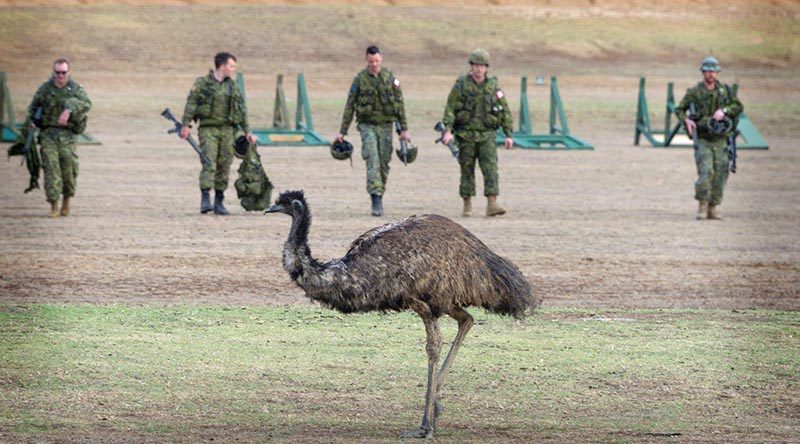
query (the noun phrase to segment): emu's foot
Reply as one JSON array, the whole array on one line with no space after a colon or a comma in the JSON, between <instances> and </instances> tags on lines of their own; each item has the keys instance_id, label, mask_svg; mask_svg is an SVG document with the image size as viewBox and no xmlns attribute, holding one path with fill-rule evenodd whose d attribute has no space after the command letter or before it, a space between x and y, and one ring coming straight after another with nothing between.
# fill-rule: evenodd
<instances>
[{"instance_id":1,"label":"emu's foot","mask_svg":"<svg viewBox=\"0 0 800 444\"><path fill-rule=\"evenodd\" d=\"M433 438L433 430L431 430L420 427L419 429L404 432L400 433L399 438Z\"/></svg>"}]
</instances>

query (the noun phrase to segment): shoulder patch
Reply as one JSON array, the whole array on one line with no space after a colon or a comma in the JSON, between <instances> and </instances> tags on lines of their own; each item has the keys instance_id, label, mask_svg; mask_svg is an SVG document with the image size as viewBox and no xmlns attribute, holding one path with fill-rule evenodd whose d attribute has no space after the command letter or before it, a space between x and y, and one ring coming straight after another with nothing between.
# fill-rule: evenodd
<instances>
[{"instance_id":1,"label":"shoulder patch","mask_svg":"<svg viewBox=\"0 0 800 444\"><path fill-rule=\"evenodd\" d=\"M503 91L498 89L496 93L496 97L499 99L501 99L505 96L504 95Z\"/></svg>"},{"instance_id":2,"label":"shoulder patch","mask_svg":"<svg viewBox=\"0 0 800 444\"><path fill-rule=\"evenodd\" d=\"M351 95L355 94L358 90L358 84L355 82L353 82L349 91L349 95Z\"/></svg>"},{"instance_id":3,"label":"shoulder patch","mask_svg":"<svg viewBox=\"0 0 800 444\"><path fill-rule=\"evenodd\" d=\"M399 87L400 85L400 80L395 77L392 82L393 86L395 87Z\"/></svg>"}]
</instances>

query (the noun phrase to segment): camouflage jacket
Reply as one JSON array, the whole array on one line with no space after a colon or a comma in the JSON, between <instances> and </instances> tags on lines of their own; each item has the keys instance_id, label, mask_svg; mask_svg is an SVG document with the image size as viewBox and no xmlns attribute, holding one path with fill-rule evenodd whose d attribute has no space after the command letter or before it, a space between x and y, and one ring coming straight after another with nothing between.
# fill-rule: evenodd
<instances>
[{"instance_id":1,"label":"camouflage jacket","mask_svg":"<svg viewBox=\"0 0 800 444\"><path fill-rule=\"evenodd\" d=\"M243 96L236 82L231 78L227 78L220 82L215 78L211 70L207 76L197 78L189 94L182 119L183 125L191 125L191 121L199 121L199 127L212 126L240 126L245 133L249 132L246 104Z\"/></svg>"},{"instance_id":2,"label":"camouflage jacket","mask_svg":"<svg viewBox=\"0 0 800 444\"><path fill-rule=\"evenodd\" d=\"M41 85L36 92L28 108L25 127L27 127L37 108L42 106L42 115L39 127L44 129L50 127L61 127L58 122L59 117L66 108L72 111L66 128L75 134L80 134L86 129L87 115L92 105L90 99L81 85L70 79L64 87L58 88L52 78Z\"/></svg>"},{"instance_id":3,"label":"camouflage jacket","mask_svg":"<svg viewBox=\"0 0 800 444\"><path fill-rule=\"evenodd\" d=\"M470 74L458 78L449 95L442 122L447 130L453 131L461 137L469 138L501 128L506 137L511 137L513 130L512 117L504 93L500 88L496 77L487 78L482 84L477 84Z\"/></svg>"},{"instance_id":4,"label":"camouflage jacket","mask_svg":"<svg viewBox=\"0 0 800 444\"><path fill-rule=\"evenodd\" d=\"M726 137L726 134L719 135L711 132L708 124L709 120L713 115L717 109L722 109L726 116L732 119L736 119L742 112L744 108L742 104L734 94L732 88L717 81L714 90L708 90L702 80L694 87L688 89L684 97L676 108L675 113L681 123L687 116L687 112L690 108L690 104L694 103L698 115L692 118L697 122L698 132L698 136L707 140L716 140Z\"/></svg>"},{"instance_id":5,"label":"camouflage jacket","mask_svg":"<svg viewBox=\"0 0 800 444\"><path fill-rule=\"evenodd\" d=\"M390 123L396 120L400 122L402 131L408 129L405 113L403 96L399 81L388 68L384 68L376 75L372 75L368 69L364 69L355 77L351 86L342 119L340 133L346 135L353 118L354 112L359 123L379 124Z\"/></svg>"}]
</instances>

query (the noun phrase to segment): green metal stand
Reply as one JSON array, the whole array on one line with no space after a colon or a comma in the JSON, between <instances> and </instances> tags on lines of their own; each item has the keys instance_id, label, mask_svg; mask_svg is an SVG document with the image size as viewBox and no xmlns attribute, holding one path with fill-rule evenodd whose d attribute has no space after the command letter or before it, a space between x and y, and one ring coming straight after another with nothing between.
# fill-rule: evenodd
<instances>
[{"instance_id":1,"label":"green metal stand","mask_svg":"<svg viewBox=\"0 0 800 444\"><path fill-rule=\"evenodd\" d=\"M676 106L673 91L674 87L671 81L667 86L667 95L664 125L664 130L653 130L651 125L650 116L645 91L646 80L643 76L639 82L639 89L637 103L636 127L634 145L639 146L641 136L645 137L652 146L658 148L689 147L693 146L692 140L684 134L678 134L683 125L681 121L672 126L671 120L674 115ZM744 112L739 117L738 130L737 149L768 149L768 144L749 118ZM733 84L733 93L738 94L738 84Z\"/></svg>"},{"instance_id":2,"label":"green metal stand","mask_svg":"<svg viewBox=\"0 0 800 444\"><path fill-rule=\"evenodd\" d=\"M251 132L257 136L260 145L273 146L308 146L331 145L328 141L314 131L310 105L307 93L303 73L297 75L297 106L295 118L295 129L289 129L288 113L283 88L283 75L279 75L276 87L276 94L272 128L251 128ZM237 82L244 97L244 81L243 76L240 72L237 76Z\"/></svg>"},{"instance_id":3,"label":"green metal stand","mask_svg":"<svg viewBox=\"0 0 800 444\"><path fill-rule=\"evenodd\" d=\"M12 142L16 141L19 135L19 125L16 124L14 117L13 107L11 95L7 85L7 80L5 72L0 72L0 131L2 131L2 142Z\"/></svg>"},{"instance_id":4,"label":"green metal stand","mask_svg":"<svg viewBox=\"0 0 800 444\"><path fill-rule=\"evenodd\" d=\"M11 95L7 85L7 80L5 72L0 72L0 125L1 137L0 141L5 142L16 142L18 138L22 124L15 122ZM77 137L76 143L83 145L100 145L101 143L88 133L85 132Z\"/></svg>"},{"instance_id":5,"label":"green metal stand","mask_svg":"<svg viewBox=\"0 0 800 444\"><path fill-rule=\"evenodd\" d=\"M519 130L512 133L514 146L525 149L566 150L593 150L592 146L571 135L568 127L566 115L559 91L556 77L551 77L550 84L549 134L533 134L527 94L527 77L523 76L521 80L521 87L519 121ZM499 130L496 137L496 143L499 145L503 143L505 135Z\"/></svg>"}]
</instances>

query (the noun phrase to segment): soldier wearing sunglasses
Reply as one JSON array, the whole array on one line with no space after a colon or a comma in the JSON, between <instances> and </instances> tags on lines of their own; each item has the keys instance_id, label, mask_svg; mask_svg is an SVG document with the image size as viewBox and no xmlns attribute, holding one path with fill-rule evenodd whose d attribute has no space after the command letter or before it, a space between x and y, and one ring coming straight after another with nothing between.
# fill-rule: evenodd
<instances>
[{"instance_id":1,"label":"soldier wearing sunglasses","mask_svg":"<svg viewBox=\"0 0 800 444\"><path fill-rule=\"evenodd\" d=\"M46 199L51 205L50 217L68 216L70 212L70 200L75 195L78 170L78 158L76 150L76 138L86 129L87 115L92 105L90 100L82 86L70 78L70 62L63 57L53 61L53 73L51 78L40 86L27 109L27 120L31 131L38 127L40 131L38 140L41 150L42 167L44 170ZM38 108L41 108L41 118L37 121L33 118ZM59 200L63 194L63 200L59 210Z\"/></svg>"}]
</instances>

